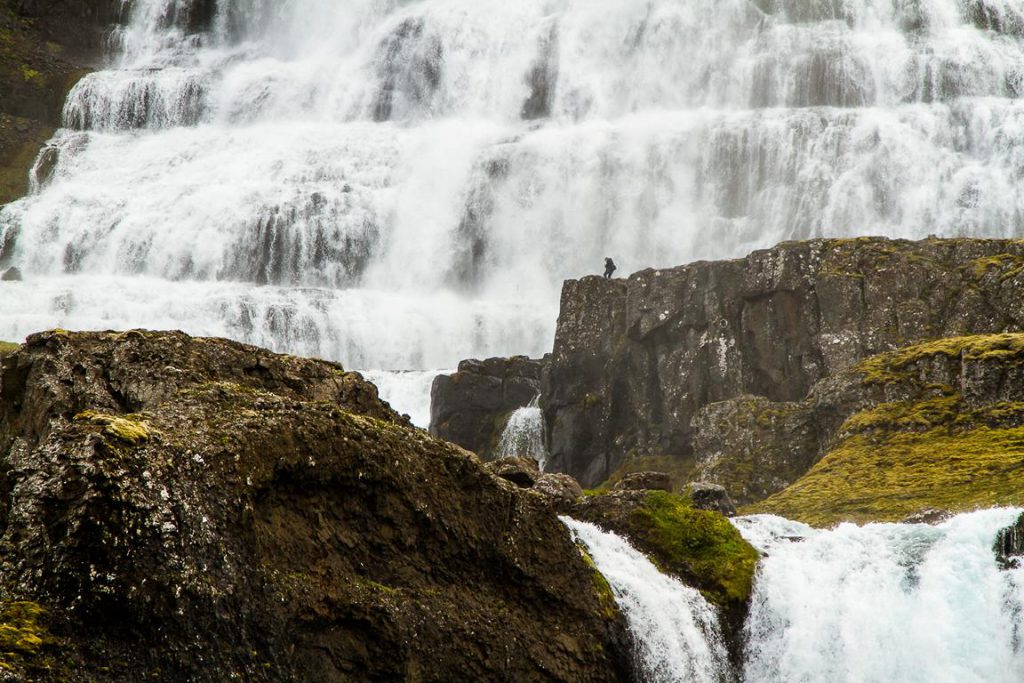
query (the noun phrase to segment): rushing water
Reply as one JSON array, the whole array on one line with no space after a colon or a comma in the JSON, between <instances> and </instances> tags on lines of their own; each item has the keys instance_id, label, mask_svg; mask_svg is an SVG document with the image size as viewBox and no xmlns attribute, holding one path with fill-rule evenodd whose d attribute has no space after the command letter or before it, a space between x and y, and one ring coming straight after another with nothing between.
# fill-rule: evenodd
<instances>
[{"instance_id":1,"label":"rushing water","mask_svg":"<svg viewBox=\"0 0 1024 683\"><path fill-rule=\"evenodd\" d=\"M833 530L820 530L766 514L735 519L735 525L762 554L750 610L744 630L744 661L739 678L746 683L1013 683L1024 681L1024 568L999 569L992 549L997 532L1016 520L1023 510L997 509L959 515L939 525L899 524L841 525ZM578 541L582 542L609 583L638 643L640 675L644 681L729 681L738 677L727 662L714 612L698 593L665 576L621 538L584 523L562 518Z\"/></svg>"},{"instance_id":2,"label":"rushing water","mask_svg":"<svg viewBox=\"0 0 1024 683\"><path fill-rule=\"evenodd\" d=\"M539 397L532 400L528 405L518 409L509 416L497 448L497 454L498 458L517 457L528 457L536 460L541 471L545 468L547 457L547 452L544 442L544 427L542 411L539 405Z\"/></svg>"},{"instance_id":3,"label":"rushing water","mask_svg":"<svg viewBox=\"0 0 1024 683\"><path fill-rule=\"evenodd\" d=\"M562 517L576 540L584 545L599 570L609 583L618 605L626 618L637 645L637 669L646 683L717 683L729 680L727 654L714 610L699 592L660 572L645 556L634 549L622 538L588 523Z\"/></svg>"},{"instance_id":4,"label":"rushing water","mask_svg":"<svg viewBox=\"0 0 1024 683\"><path fill-rule=\"evenodd\" d=\"M1024 569L999 570L992 549L997 531L1013 522L1022 510L997 509L962 515L938 525L873 524L862 527L847 524L830 531L816 531L804 525L769 516L741 518L735 522L747 538L766 555L760 564L751 611L746 625L747 645L745 680L749 683L830 681L855 683L1018 683L1024 679Z\"/></svg>"},{"instance_id":5,"label":"rushing water","mask_svg":"<svg viewBox=\"0 0 1024 683\"><path fill-rule=\"evenodd\" d=\"M550 349L561 279L600 271L604 256L614 256L622 272L710 257L733 256L786 239L823 235L1020 235L1024 220L1024 98L1024 0L211 0L133 0L125 25L113 33L110 68L86 77L67 98L65 124L36 169L33 195L0 211L0 266L19 265L28 281L0 284L0 338L15 339L38 327L175 327L336 359L352 367L420 371L453 366L462 358L515 353L539 356Z\"/></svg>"}]
</instances>

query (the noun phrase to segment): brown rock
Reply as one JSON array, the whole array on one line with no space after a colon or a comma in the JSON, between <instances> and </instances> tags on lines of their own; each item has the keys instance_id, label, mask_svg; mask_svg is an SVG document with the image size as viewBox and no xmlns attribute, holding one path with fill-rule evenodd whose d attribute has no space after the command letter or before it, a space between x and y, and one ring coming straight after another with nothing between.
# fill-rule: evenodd
<instances>
[{"instance_id":1,"label":"brown rock","mask_svg":"<svg viewBox=\"0 0 1024 683\"><path fill-rule=\"evenodd\" d=\"M45 615L43 646L5 662L12 680L126 682L153 678L170 681L214 681L494 680L628 681L629 652L621 615L610 613L569 533L543 498L502 482L484 470L475 456L406 425L362 378L332 363L282 356L228 341L149 332L72 334L56 331L30 337L26 345L0 361L0 616L16 601L29 601ZM551 634L568 634L579 646L568 647Z\"/></svg>"},{"instance_id":2,"label":"brown rock","mask_svg":"<svg viewBox=\"0 0 1024 683\"><path fill-rule=\"evenodd\" d=\"M484 467L496 476L511 482L522 488L532 488L536 482L540 474L537 462L529 458L517 458L503 458L489 463Z\"/></svg>"},{"instance_id":3,"label":"brown rock","mask_svg":"<svg viewBox=\"0 0 1024 683\"><path fill-rule=\"evenodd\" d=\"M669 474L661 472L638 472L626 475L613 486L614 490L659 490L671 492L672 488L672 482Z\"/></svg>"},{"instance_id":4,"label":"brown rock","mask_svg":"<svg viewBox=\"0 0 1024 683\"><path fill-rule=\"evenodd\" d=\"M723 486L705 482L691 482L687 487L692 506L696 509L714 511L729 517L737 515L736 507Z\"/></svg>"}]
</instances>

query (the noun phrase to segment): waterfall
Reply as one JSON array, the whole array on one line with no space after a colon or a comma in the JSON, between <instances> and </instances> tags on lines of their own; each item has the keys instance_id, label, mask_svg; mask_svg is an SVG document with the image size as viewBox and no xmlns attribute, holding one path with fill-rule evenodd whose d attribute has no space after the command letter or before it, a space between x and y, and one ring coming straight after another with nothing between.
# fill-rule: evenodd
<instances>
[{"instance_id":1,"label":"waterfall","mask_svg":"<svg viewBox=\"0 0 1024 683\"><path fill-rule=\"evenodd\" d=\"M463 358L514 354L541 355L551 348L561 280L601 271L604 256L613 256L623 272L745 253L783 240L825 235L1020 235L1024 220L1024 98L1024 0L647 0L134 0L113 38L109 68L85 77L67 97L64 124L33 173L33 195L0 209L0 267L18 265L27 281L0 285L0 338L15 339L40 328L180 328L192 333L224 335L283 351L328 357L353 368L424 371L454 366Z\"/></svg>"},{"instance_id":2,"label":"waterfall","mask_svg":"<svg viewBox=\"0 0 1024 683\"><path fill-rule=\"evenodd\" d=\"M599 570L611 586L616 602L626 618L637 645L639 672L646 683L716 683L730 680L728 673L728 657L724 646L715 611L697 591L659 572L649 560L614 533L606 532L591 524L561 517L577 541L584 545Z\"/></svg>"},{"instance_id":3,"label":"waterfall","mask_svg":"<svg viewBox=\"0 0 1024 683\"><path fill-rule=\"evenodd\" d=\"M899 524L842 525L830 531L821 531L776 517L758 516L736 519L736 524L748 540L766 554L759 567L752 607L746 626L747 648L744 679L750 683L821 681L872 683L956 682L1013 683L1024 680L1024 569L999 570L992 550L997 533L1020 516L1021 510L995 509L961 515L936 526Z\"/></svg>"},{"instance_id":4,"label":"waterfall","mask_svg":"<svg viewBox=\"0 0 1024 683\"><path fill-rule=\"evenodd\" d=\"M537 461L539 468L543 472L547 458L547 452L544 442L544 424L538 396L531 401L529 405L518 409L511 414L508 419L497 448L498 458L519 457L530 457Z\"/></svg>"}]
</instances>

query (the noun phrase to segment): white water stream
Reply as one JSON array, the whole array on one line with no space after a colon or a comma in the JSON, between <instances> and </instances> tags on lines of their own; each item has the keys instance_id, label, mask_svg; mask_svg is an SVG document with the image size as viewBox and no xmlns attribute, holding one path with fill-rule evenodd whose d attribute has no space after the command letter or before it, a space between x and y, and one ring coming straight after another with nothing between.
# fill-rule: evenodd
<instances>
[{"instance_id":1,"label":"white water stream","mask_svg":"<svg viewBox=\"0 0 1024 683\"><path fill-rule=\"evenodd\" d=\"M497 447L497 458L522 457L528 457L536 460L541 471L543 471L547 461L547 452L544 442L544 427L542 410L539 406L539 397L535 397L528 405L518 409L509 416Z\"/></svg>"},{"instance_id":2,"label":"white water stream","mask_svg":"<svg viewBox=\"0 0 1024 683\"><path fill-rule=\"evenodd\" d=\"M1024 48L1024 0L217 0L136 0L114 39L110 67L85 78L67 99L66 128L50 143L60 154L51 174L41 173L32 196L0 210L0 267L18 265L27 282L0 284L0 338L15 339L40 328L172 327L200 334L224 334L280 350L336 358L352 368L425 371L455 366L462 358L517 353L539 356L550 349L562 279L601 271L604 256L614 256L622 273L701 258L736 256L781 240L827 234L1020 236L1024 222Z\"/></svg>"},{"instance_id":3,"label":"white water stream","mask_svg":"<svg viewBox=\"0 0 1024 683\"><path fill-rule=\"evenodd\" d=\"M595 525L565 517L561 517L577 541L583 544L608 583L636 641L638 670L647 683L716 683L727 680L728 661L716 613L699 592L662 573L643 555L614 533L603 531Z\"/></svg>"},{"instance_id":4,"label":"white water stream","mask_svg":"<svg viewBox=\"0 0 1024 683\"><path fill-rule=\"evenodd\" d=\"M757 548L768 555L760 565L752 608L746 626L748 640L745 679L748 683L788 683L830 681L845 683L1018 683L1024 680L1024 569L999 570L992 550L997 531L1012 524L1022 510L996 509L961 515L939 525L874 524L861 527L847 524L830 531L818 531L774 516L739 518L735 524Z\"/></svg>"},{"instance_id":5,"label":"white water stream","mask_svg":"<svg viewBox=\"0 0 1024 683\"><path fill-rule=\"evenodd\" d=\"M697 592L659 573L651 563L619 537L588 524L562 518L607 579L638 643L640 672L643 681L729 681L738 678L747 683L1013 683L1024 681L1024 567L1006 570L998 568L992 549L996 534L1019 517L1023 510L995 509L960 515L936 526L901 524L841 525L833 530L819 530L774 516L762 515L734 519L737 528L762 554L744 634L744 661L741 674L730 670L712 609Z\"/></svg>"}]
</instances>

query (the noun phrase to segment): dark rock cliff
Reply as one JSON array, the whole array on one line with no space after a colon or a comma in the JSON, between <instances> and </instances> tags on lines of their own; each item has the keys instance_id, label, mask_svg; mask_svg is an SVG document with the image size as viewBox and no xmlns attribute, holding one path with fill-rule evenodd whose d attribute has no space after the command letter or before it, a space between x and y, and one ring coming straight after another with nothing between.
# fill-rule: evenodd
<instances>
[{"instance_id":1,"label":"dark rock cliff","mask_svg":"<svg viewBox=\"0 0 1024 683\"><path fill-rule=\"evenodd\" d=\"M222 340L194 339L180 333L71 333L56 331L33 336L17 351L0 355L0 668L21 680L130 681L331 681L628 680L628 652L622 619L544 496L488 473L474 455L407 426L360 376L331 363L289 357Z\"/></svg>"},{"instance_id":2,"label":"dark rock cliff","mask_svg":"<svg viewBox=\"0 0 1024 683\"><path fill-rule=\"evenodd\" d=\"M111 26L117 22L123 3L118 0L0 0L0 205L23 196L29 189L29 172L39 151L60 124L64 102L71 87L102 59L105 38Z\"/></svg>"},{"instance_id":3,"label":"dark rock cliff","mask_svg":"<svg viewBox=\"0 0 1024 683\"><path fill-rule=\"evenodd\" d=\"M1024 242L962 239L910 241L865 238L788 243L732 261L694 263L683 267L639 272L622 281L594 277L568 281L564 287L554 349L541 385L550 452L549 470L570 473L588 487L606 480L628 457L664 456L693 461L698 433L703 448L729 442L729 434L715 433L715 425L784 423L795 440L817 445L819 428L785 405L803 400L816 382L848 368L863 358L920 340L966 334L1021 330L1024 320ZM793 445L793 457L782 456L788 470L774 480L769 472L737 498L749 501L776 492L813 464L815 457L799 444L782 443L781 450ZM739 399L747 403L709 407L713 404Z\"/></svg>"}]
</instances>

